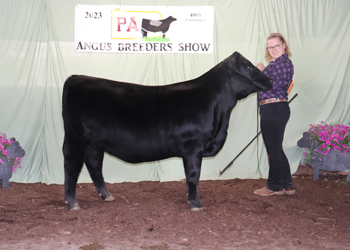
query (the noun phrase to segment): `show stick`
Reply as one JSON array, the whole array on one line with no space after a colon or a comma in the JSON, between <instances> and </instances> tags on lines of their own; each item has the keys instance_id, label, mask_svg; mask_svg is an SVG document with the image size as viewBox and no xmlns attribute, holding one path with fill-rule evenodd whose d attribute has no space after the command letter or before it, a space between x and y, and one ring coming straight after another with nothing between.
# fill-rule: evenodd
<instances>
[{"instance_id":1,"label":"show stick","mask_svg":"<svg viewBox=\"0 0 350 250\"><path fill-rule=\"evenodd\" d=\"M248 144L232 161L220 172L220 176L227 170L240 155L250 146L253 142L261 133L261 130ZM297 92L289 101L290 104L298 95Z\"/></svg>"}]
</instances>

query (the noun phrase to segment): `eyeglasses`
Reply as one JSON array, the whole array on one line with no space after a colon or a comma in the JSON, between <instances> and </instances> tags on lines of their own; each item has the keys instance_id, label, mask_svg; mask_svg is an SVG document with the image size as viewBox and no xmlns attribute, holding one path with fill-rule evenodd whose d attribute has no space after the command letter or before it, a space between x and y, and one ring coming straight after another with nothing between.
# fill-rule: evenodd
<instances>
[{"instance_id":1,"label":"eyeglasses","mask_svg":"<svg viewBox=\"0 0 350 250\"><path fill-rule=\"evenodd\" d=\"M273 47L267 47L267 48L269 51L276 50L280 49L281 45L276 45Z\"/></svg>"}]
</instances>

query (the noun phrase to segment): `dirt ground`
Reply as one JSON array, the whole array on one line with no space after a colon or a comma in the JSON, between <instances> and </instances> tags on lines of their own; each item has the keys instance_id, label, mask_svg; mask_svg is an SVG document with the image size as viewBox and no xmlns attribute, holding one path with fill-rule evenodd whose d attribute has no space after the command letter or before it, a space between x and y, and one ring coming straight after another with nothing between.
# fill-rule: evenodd
<instances>
[{"instance_id":1,"label":"dirt ground","mask_svg":"<svg viewBox=\"0 0 350 250\"><path fill-rule=\"evenodd\" d=\"M215 181L200 181L199 188L201 202L205 209L201 211L191 212L186 198L184 182L149 182L108 184L109 190L117 200L113 202L105 202L97 195L93 184L78 184L77 199L82 209L78 211L69 211L63 196L64 190L63 185L30 184L10 183L9 188L0 191L0 249L81 249L85 250L106 249L147 249L151 250L186 249L335 249L350 249L350 185L344 182L346 176L328 173L315 182L310 175L300 175L294 179L296 196L278 196L262 197L252 194L253 190L260 188L266 184L266 180L239 179Z\"/></svg>"}]
</instances>

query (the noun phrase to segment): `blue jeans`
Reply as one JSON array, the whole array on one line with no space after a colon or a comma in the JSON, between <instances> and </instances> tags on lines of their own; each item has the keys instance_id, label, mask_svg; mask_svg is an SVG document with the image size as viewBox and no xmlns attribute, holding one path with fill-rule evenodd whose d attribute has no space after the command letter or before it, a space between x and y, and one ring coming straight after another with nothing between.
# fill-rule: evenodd
<instances>
[{"instance_id":1,"label":"blue jeans","mask_svg":"<svg viewBox=\"0 0 350 250\"><path fill-rule=\"evenodd\" d=\"M267 183L266 187L273 191L280 191L284 189L293 189L293 184L291 176L290 167L288 160L283 150L282 146L284 135L285 128L290 116L290 110L288 102L279 102L277 103L273 103L267 104L260 106L261 128L262 135L265 146L268 154L269 162L269 174Z\"/></svg>"}]
</instances>

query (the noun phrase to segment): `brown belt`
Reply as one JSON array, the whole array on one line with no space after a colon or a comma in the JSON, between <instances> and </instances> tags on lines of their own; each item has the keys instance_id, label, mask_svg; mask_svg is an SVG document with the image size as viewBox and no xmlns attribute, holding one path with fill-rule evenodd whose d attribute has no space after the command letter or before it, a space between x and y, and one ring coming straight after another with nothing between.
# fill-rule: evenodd
<instances>
[{"instance_id":1,"label":"brown belt","mask_svg":"<svg viewBox=\"0 0 350 250\"><path fill-rule=\"evenodd\" d=\"M259 102L260 105L263 105L271 103L282 102L287 102L287 101L286 99L278 98L269 98L271 99L266 99Z\"/></svg>"}]
</instances>

